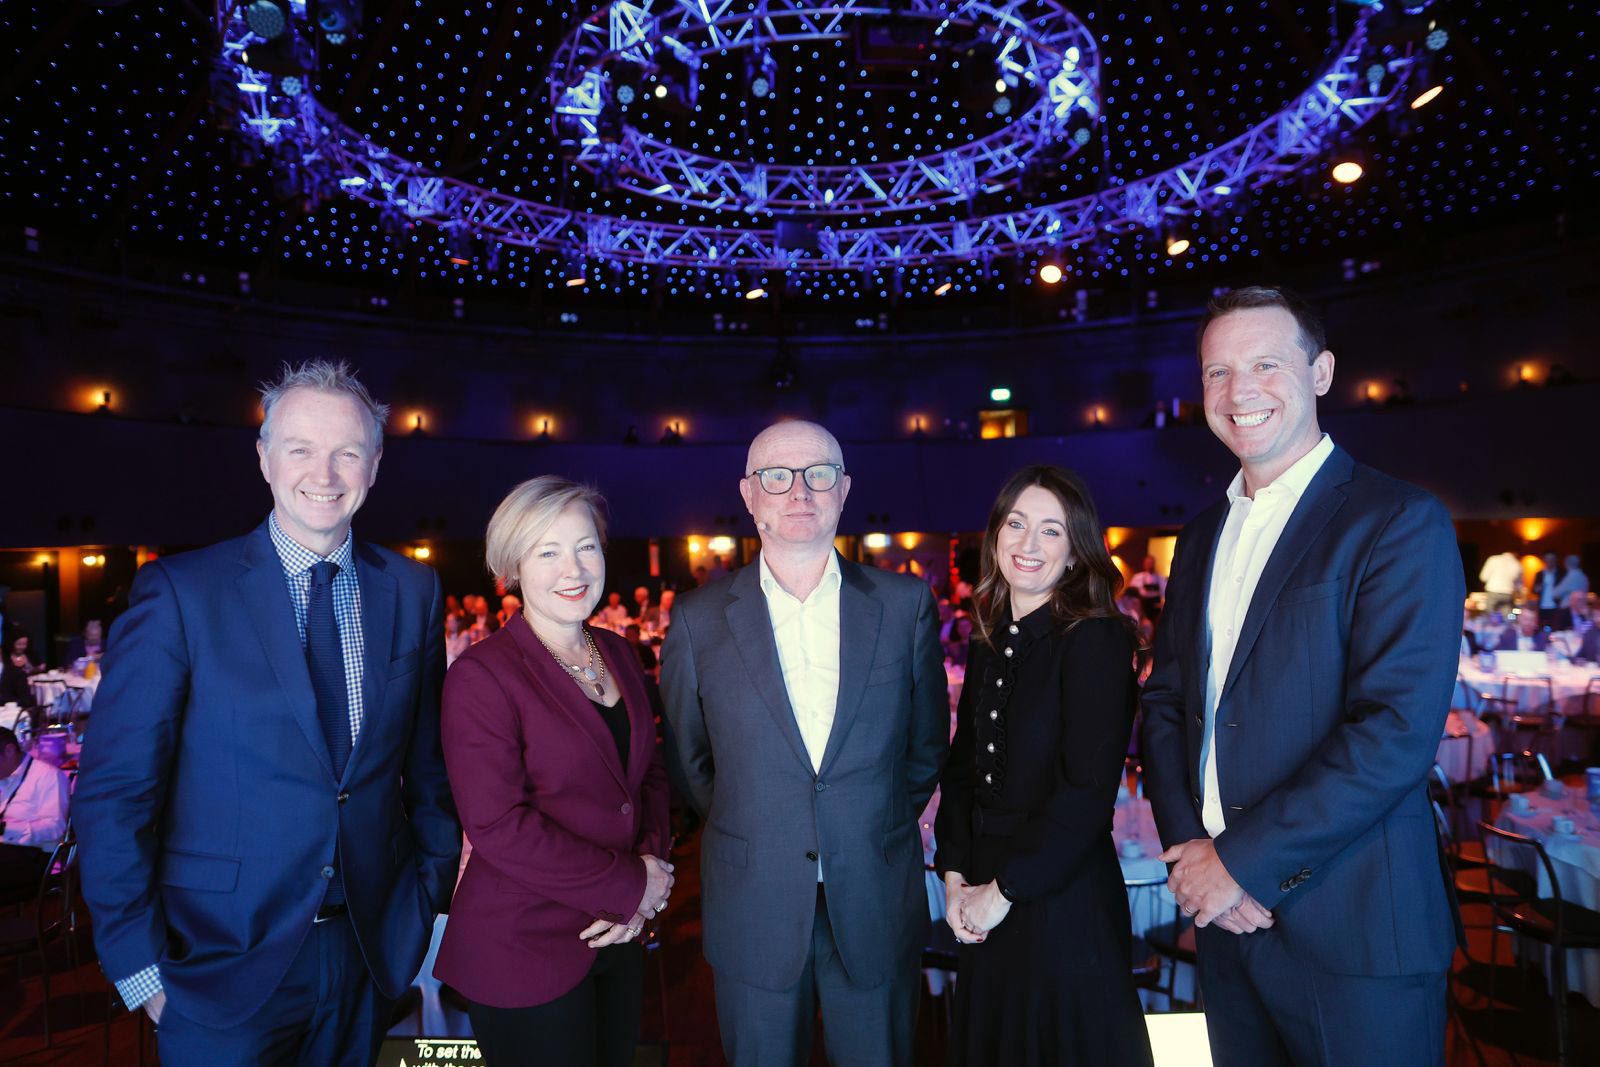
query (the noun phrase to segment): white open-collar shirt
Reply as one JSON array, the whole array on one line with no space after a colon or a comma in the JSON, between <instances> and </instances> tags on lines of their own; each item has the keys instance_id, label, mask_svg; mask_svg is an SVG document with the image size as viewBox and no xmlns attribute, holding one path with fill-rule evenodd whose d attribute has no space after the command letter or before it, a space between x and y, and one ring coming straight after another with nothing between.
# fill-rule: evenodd
<instances>
[{"instance_id":1,"label":"white open-collar shirt","mask_svg":"<svg viewBox=\"0 0 1600 1067\"><path fill-rule=\"evenodd\" d=\"M1216 713L1237 645L1237 641L1261 575L1287 523L1308 486L1333 451L1332 439L1325 433L1317 445L1270 484L1257 490L1253 499L1245 494L1244 472L1240 470L1226 490L1229 507L1213 561L1207 616L1211 654L1207 678L1202 759L1203 764L1202 823L1213 839L1226 828L1220 793L1214 738Z\"/></svg>"}]
</instances>

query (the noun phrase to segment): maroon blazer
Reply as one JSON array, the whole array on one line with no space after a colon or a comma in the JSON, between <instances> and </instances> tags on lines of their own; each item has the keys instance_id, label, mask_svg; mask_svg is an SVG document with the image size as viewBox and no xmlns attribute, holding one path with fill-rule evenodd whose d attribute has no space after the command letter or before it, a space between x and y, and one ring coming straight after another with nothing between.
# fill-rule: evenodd
<instances>
[{"instance_id":1,"label":"maroon blazer","mask_svg":"<svg viewBox=\"0 0 1600 1067\"><path fill-rule=\"evenodd\" d=\"M475 1002L508 1009L550 1002L574 988L589 971L595 954L578 936L595 918L627 922L639 907L647 883L641 853L666 858L669 844L668 781L638 658L624 638L598 628L592 632L605 662L618 681L631 726L629 761L624 770L606 725L520 616L458 658L445 677L442 715L443 747L452 790L472 853L456 892L433 974Z\"/></svg>"}]
</instances>

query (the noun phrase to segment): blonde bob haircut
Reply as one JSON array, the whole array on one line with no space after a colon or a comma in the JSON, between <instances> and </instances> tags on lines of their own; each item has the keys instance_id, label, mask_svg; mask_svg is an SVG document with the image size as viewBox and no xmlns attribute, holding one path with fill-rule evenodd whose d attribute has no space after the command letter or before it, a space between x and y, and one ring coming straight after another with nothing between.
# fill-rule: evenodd
<instances>
[{"instance_id":1,"label":"blonde bob haircut","mask_svg":"<svg viewBox=\"0 0 1600 1067\"><path fill-rule=\"evenodd\" d=\"M510 591L518 590L520 562L541 540L559 515L572 504L580 503L587 508L603 548L606 540L605 500L595 488L579 484L557 475L543 475L525 481L513 488L496 509L487 526L485 552L487 570Z\"/></svg>"}]
</instances>

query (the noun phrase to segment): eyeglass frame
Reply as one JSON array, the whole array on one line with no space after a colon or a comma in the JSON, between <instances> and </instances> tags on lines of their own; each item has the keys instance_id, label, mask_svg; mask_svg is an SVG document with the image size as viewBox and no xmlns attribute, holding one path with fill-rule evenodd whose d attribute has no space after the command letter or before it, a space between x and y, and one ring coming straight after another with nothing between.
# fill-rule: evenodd
<instances>
[{"instance_id":1,"label":"eyeglass frame","mask_svg":"<svg viewBox=\"0 0 1600 1067\"><path fill-rule=\"evenodd\" d=\"M838 486L841 479L847 476L846 468L842 464L832 463L816 463L803 468L793 468L775 465L756 469L748 473L745 478L755 477L761 489L769 495L786 495L793 491L795 485L803 482L809 491L814 493L829 492ZM774 491L767 488L761 475L765 472L779 470L788 471L798 479L791 482L789 486L781 491ZM835 482L825 489L817 489L811 486L805 475L807 471L819 468L829 468L836 471Z\"/></svg>"}]
</instances>

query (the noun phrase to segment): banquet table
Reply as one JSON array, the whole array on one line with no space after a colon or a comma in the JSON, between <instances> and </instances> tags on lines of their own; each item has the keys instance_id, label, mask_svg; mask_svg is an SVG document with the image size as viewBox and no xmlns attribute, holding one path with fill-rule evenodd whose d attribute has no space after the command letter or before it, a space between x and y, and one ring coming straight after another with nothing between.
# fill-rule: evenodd
<instances>
[{"instance_id":1,"label":"banquet table","mask_svg":"<svg viewBox=\"0 0 1600 1067\"><path fill-rule=\"evenodd\" d=\"M93 698L99 683L99 675L89 679L82 675L58 672L48 672L29 677L35 701L39 706L51 708L55 716L71 711L87 711L91 709ZM63 704L59 710L54 706L58 703Z\"/></svg>"},{"instance_id":2,"label":"banquet table","mask_svg":"<svg viewBox=\"0 0 1600 1067\"><path fill-rule=\"evenodd\" d=\"M1444 735L1437 750L1436 761L1445 772L1451 783L1459 783L1485 777L1488 773L1490 760L1495 750L1495 738L1489 725L1470 711L1452 710L1448 716Z\"/></svg>"},{"instance_id":3,"label":"banquet table","mask_svg":"<svg viewBox=\"0 0 1600 1067\"><path fill-rule=\"evenodd\" d=\"M1502 808L1495 823L1501 828L1534 838L1543 844L1554 868L1563 900L1600 911L1600 816L1591 810L1581 783L1576 786L1565 786L1565 796L1552 797L1540 792L1528 793L1528 810L1518 811L1509 803ZM1569 990L1582 995L1590 1004L1600 1009L1600 951L1568 951L1566 965ZM1486 835L1486 850L1491 862L1520 868L1537 877L1539 896L1550 896L1552 888L1547 874L1530 850L1509 848L1490 835ZM1524 942L1524 952L1539 959L1548 979L1551 975L1549 951L1535 942ZM1556 833L1552 821L1561 814L1572 818L1577 832L1570 834Z\"/></svg>"},{"instance_id":4,"label":"banquet table","mask_svg":"<svg viewBox=\"0 0 1600 1067\"><path fill-rule=\"evenodd\" d=\"M1114 814L1112 837L1117 846L1124 879L1128 884L1131 927L1134 936L1141 936L1153 926L1173 922L1178 916L1175 897L1165 885L1166 865L1159 859L1162 849L1150 802L1142 796L1128 794L1125 788L1120 790ZM1194 1001L1194 970L1186 964L1174 964L1177 968L1174 984L1174 994L1178 999ZM1171 1007L1167 1005L1151 1005L1151 998L1161 995L1141 990L1141 996L1147 1007ZM1133 883L1158 881L1158 885L1137 885Z\"/></svg>"},{"instance_id":5,"label":"banquet table","mask_svg":"<svg viewBox=\"0 0 1600 1067\"><path fill-rule=\"evenodd\" d=\"M1567 716L1582 714L1585 695L1593 678L1600 678L1600 665L1553 662L1536 674L1514 674L1484 670L1474 658L1462 657L1459 664L1458 681L1452 707L1480 710L1483 695L1499 698L1502 694L1520 710L1532 710L1553 697L1558 711ZM1550 686L1546 686L1544 677L1550 678Z\"/></svg>"}]
</instances>

